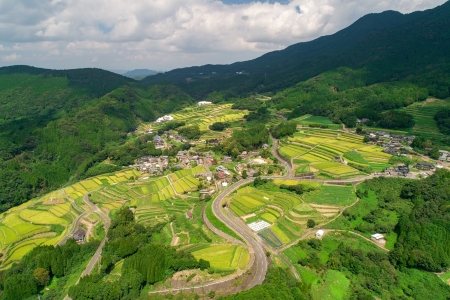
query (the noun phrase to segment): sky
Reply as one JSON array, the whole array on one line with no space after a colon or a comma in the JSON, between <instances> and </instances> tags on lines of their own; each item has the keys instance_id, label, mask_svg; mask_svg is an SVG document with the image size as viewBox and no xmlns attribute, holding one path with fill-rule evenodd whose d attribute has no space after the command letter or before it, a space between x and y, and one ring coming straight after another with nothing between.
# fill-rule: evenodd
<instances>
[{"instance_id":1,"label":"sky","mask_svg":"<svg viewBox=\"0 0 450 300\"><path fill-rule=\"evenodd\" d=\"M369 13L377 13L387 10L395 10L404 13L433 8L446 2L445 0L279 0L262 1L240 0L43 0L36 1L23 0L0 0L0 66L22 64L55 69L94 67L112 70L128 70L145 68L164 71L176 68L208 64L225 64L252 59L271 51L280 50L294 43L309 41L321 36L332 34L350 25L361 17Z\"/></svg>"}]
</instances>

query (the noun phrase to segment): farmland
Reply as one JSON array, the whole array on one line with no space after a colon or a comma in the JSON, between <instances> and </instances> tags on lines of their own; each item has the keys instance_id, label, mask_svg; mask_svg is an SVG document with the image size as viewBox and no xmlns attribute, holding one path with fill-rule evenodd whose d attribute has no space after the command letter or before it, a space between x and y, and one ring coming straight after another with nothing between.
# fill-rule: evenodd
<instances>
[{"instance_id":1,"label":"farmland","mask_svg":"<svg viewBox=\"0 0 450 300\"><path fill-rule=\"evenodd\" d=\"M198 259L202 259L210 261L212 268L219 271L230 271L243 270L247 266L250 261L250 255L248 251L245 247L234 245L196 245L188 249L187 251L191 252L194 257Z\"/></svg>"},{"instance_id":2,"label":"farmland","mask_svg":"<svg viewBox=\"0 0 450 300\"><path fill-rule=\"evenodd\" d=\"M435 99L430 99L424 102L417 102L403 109L405 111L413 116L416 125L412 128L411 132L429 138L438 139L443 137L443 134L440 133L435 120L434 119L434 115L440 110L450 107L450 103L447 101Z\"/></svg>"},{"instance_id":3,"label":"farmland","mask_svg":"<svg viewBox=\"0 0 450 300\"><path fill-rule=\"evenodd\" d=\"M188 125L198 125L201 131L209 131L209 126L216 122L230 123L235 122L243 118L249 112L245 110L237 110L231 109L232 104L216 105L213 104L211 105L189 107L170 115L177 121L184 121ZM153 126L158 129L159 125L158 125Z\"/></svg>"},{"instance_id":4,"label":"farmland","mask_svg":"<svg viewBox=\"0 0 450 300\"><path fill-rule=\"evenodd\" d=\"M363 175L373 171L380 171L391 165L387 164L391 156L383 152L383 149L378 146L363 144L363 137L356 135L334 130L309 128L301 128L299 132L281 142L279 151L285 157L292 160L294 166L297 174L310 172L314 172L319 178L342 179Z\"/></svg>"},{"instance_id":5,"label":"farmland","mask_svg":"<svg viewBox=\"0 0 450 300\"><path fill-rule=\"evenodd\" d=\"M163 177L152 180L133 180L141 174L133 170L123 171L108 175L103 175L88 179L30 201L20 206L3 213L0 218L0 247L4 258L2 267L5 268L38 245L56 245L71 229L71 225L80 214L90 211L88 205L83 202L82 197L89 193L91 201L95 202L104 212L109 213L128 203L136 208L136 217L142 223L152 225L162 221L167 221L171 215L180 215L193 208L195 197L181 196L197 189L199 182L193 175L206 171L203 167L199 166L193 169L176 171L169 177ZM99 221L99 217L88 214L84 219L93 224Z\"/></svg>"},{"instance_id":6,"label":"farmland","mask_svg":"<svg viewBox=\"0 0 450 300\"><path fill-rule=\"evenodd\" d=\"M323 223L337 215L342 207L352 204L356 198L353 186L338 186L323 184L315 182L276 179L272 182L276 185L301 185L307 188L312 188L312 191L299 195L285 191L281 189L256 189L250 186L244 187L238 190L232 195L230 207L234 214L245 219L246 223L258 221L265 221L272 225L258 234L274 247L278 247L288 244L301 236L306 228L307 219L312 219L318 224Z\"/></svg>"}]
</instances>

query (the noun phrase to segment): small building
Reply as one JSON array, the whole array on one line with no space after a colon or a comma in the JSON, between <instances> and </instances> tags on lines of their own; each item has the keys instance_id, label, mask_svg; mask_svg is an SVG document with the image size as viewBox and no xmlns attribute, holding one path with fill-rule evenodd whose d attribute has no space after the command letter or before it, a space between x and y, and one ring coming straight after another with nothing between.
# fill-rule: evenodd
<instances>
[{"instance_id":1,"label":"small building","mask_svg":"<svg viewBox=\"0 0 450 300\"><path fill-rule=\"evenodd\" d=\"M198 192L201 194L207 195L211 195L215 193L215 190L214 189L210 190L205 189L201 190Z\"/></svg>"},{"instance_id":2,"label":"small building","mask_svg":"<svg viewBox=\"0 0 450 300\"><path fill-rule=\"evenodd\" d=\"M316 235L317 238L319 238L323 237L324 234L324 230L318 230L315 235Z\"/></svg>"},{"instance_id":3,"label":"small building","mask_svg":"<svg viewBox=\"0 0 450 300\"><path fill-rule=\"evenodd\" d=\"M216 146L219 144L219 140L217 139L210 139L209 141L208 139L208 144Z\"/></svg>"},{"instance_id":4,"label":"small building","mask_svg":"<svg viewBox=\"0 0 450 300\"><path fill-rule=\"evenodd\" d=\"M85 241L86 231L84 229L80 228L74 233L73 237L76 242L81 243Z\"/></svg>"},{"instance_id":5,"label":"small building","mask_svg":"<svg viewBox=\"0 0 450 300\"><path fill-rule=\"evenodd\" d=\"M373 240L378 241L384 238L385 237L381 234L378 233L374 234L371 236L372 241Z\"/></svg>"},{"instance_id":6,"label":"small building","mask_svg":"<svg viewBox=\"0 0 450 300\"><path fill-rule=\"evenodd\" d=\"M194 218L192 212L191 211L187 211L185 215L186 217L187 218L191 220Z\"/></svg>"},{"instance_id":7,"label":"small building","mask_svg":"<svg viewBox=\"0 0 450 300\"><path fill-rule=\"evenodd\" d=\"M420 170L431 170L435 169L435 165L430 163L424 162L419 162L416 164L416 168Z\"/></svg>"},{"instance_id":8,"label":"small building","mask_svg":"<svg viewBox=\"0 0 450 300\"><path fill-rule=\"evenodd\" d=\"M200 101L199 103L198 101L198 106L210 105L213 103L209 101Z\"/></svg>"}]
</instances>

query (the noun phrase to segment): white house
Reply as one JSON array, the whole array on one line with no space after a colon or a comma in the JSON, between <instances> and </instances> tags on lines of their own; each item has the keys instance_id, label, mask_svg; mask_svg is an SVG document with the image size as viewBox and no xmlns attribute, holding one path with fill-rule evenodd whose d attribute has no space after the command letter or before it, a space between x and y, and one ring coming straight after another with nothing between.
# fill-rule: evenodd
<instances>
[{"instance_id":1,"label":"white house","mask_svg":"<svg viewBox=\"0 0 450 300\"><path fill-rule=\"evenodd\" d=\"M384 238L385 237L381 234L378 233L374 234L371 236L371 239L377 241Z\"/></svg>"},{"instance_id":2,"label":"white house","mask_svg":"<svg viewBox=\"0 0 450 300\"><path fill-rule=\"evenodd\" d=\"M159 118L154 122L158 123L161 123L167 121L171 121L175 119L170 115L165 115L165 116Z\"/></svg>"},{"instance_id":3,"label":"white house","mask_svg":"<svg viewBox=\"0 0 450 300\"><path fill-rule=\"evenodd\" d=\"M209 105L213 104L211 103L213 102L205 101L200 101L199 103L198 101L198 106Z\"/></svg>"},{"instance_id":4,"label":"white house","mask_svg":"<svg viewBox=\"0 0 450 300\"><path fill-rule=\"evenodd\" d=\"M324 233L324 230L318 230L316 233L316 237L319 238L323 237Z\"/></svg>"}]
</instances>

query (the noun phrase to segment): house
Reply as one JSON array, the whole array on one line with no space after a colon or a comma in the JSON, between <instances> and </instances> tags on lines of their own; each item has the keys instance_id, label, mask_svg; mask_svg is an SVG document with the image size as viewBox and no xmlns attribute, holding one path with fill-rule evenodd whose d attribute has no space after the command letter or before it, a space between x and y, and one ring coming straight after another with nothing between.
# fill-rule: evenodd
<instances>
[{"instance_id":1,"label":"house","mask_svg":"<svg viewBox=\"0 0 450 300\"><path fill-rule=\"evenodd\" d=\"M202 189L204 190L200 190L199 193L205 195L211 195L215 193L215 190L214 189L210 190Z\"/></svg>"},{"instance_id":2,"label":"house","mask_svg":"<svg viewBox=\"0 0 450 300\"><path fill-rule=\"evenodd\" d=\"M371 236L372 241L373 240L378 241L384 238L385 237L381 234L378 233L374 234Z\"/></svg>"},{"instance_id":3,"label":"house","mask_svg":"<svg viewBox=\"0 0 450 300\"><path fill-rule=\"evenodd\" d=\"M323 237L324 234L324 230L318 230L315 235L316 235L317 238L319 238Z\"/></svg>"},{"instance_id":4,"label":"house","mask_svg":"<svg viewBox=\"0 0 450 300\"><path fill-rule=\"evenodd\" d=\"M232 161L232 157L228 156L224 156L223 158L223 162L227 163L231 163Z\"/></svg>"},{"instance_id":5,"label":"house","mask_svg":"<svg viewBox=\"0 0 450 300\"><path fill-rule=\"evenodd\" d=\"M80 228L74 233L73 238L74 238L76 242L80 243L84 242L86 234L86 231L84 229Z\"/></svg>"},{"instance_id":6,"label":"house","mask_svg":"<svg viewBox=\"0 0 450 300\"><path fill-rule=\"evenodd\" d=\"M209 141L208 139L208 144L216 146L219 144L219 140L217 139L210 139Z\"/></svg>"},{"instance_id":7,"label":"house","mask_svg":"<svg viewBox=\"0 0 450 300\"><path fill-rule=\"evenodd\" d=\"M229 170L227 168L222 165L220 165L215 169L218 171L222 171L223 172Z\"/></svg>"},{"instance_id":8,"label":"house","mask_svg":"<svg viewBox=\"0 0 450 300\"><path fill-rule=\"evenodd\" d=\"M161 123L167 121L171 121L175 119L173 117L169 115L165 115L165 116L159 118L154 122L157 123Z\"/></svg>"},{"instance_id":9,"label":"house","mask_svg":"<svg viewBox=\"0 0 450 300\"><path fill-rule=\"evenodd\" d=\"M425 162L419 162L416 164L416 168L420 170L431 170L435 169L435 168L434 164L429 163Z\"/></svg>"},{"instance_id":10,"label":"house","mask_svg":"<svg viewBox=\"0 0 450 300\"><path fill-rule=\"evenodd\" d=\"M227 177L225 173L221 171L220 170L217 174L219 179L221 179L221 180L226 178Z\"/></svg>"},{"instance_id":11,"label":"house","mask_svg":"<svg viewBox=\"0 0 450 300\"><path fill-rule=\"evenodd\" d=\"M192 212L191 211L187 211L185 215L186 217L187 218L191 220L194 218Z\"/></svg>"},{"instance_id":12,"label":"house","mask_svg":"<svg viewBox=\"0 0 450 300\"><path fill-rule=\"evenodd\" d=\"M200 101L199 103L198 101L198 106L210 105L213 103L209 101Z\"/></svg>"}]
</instances>

